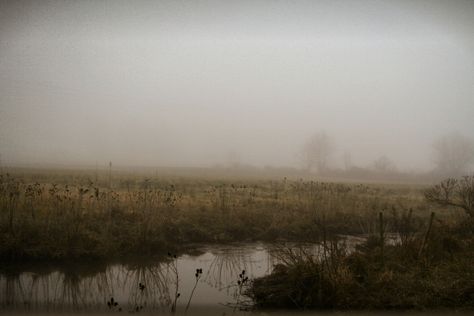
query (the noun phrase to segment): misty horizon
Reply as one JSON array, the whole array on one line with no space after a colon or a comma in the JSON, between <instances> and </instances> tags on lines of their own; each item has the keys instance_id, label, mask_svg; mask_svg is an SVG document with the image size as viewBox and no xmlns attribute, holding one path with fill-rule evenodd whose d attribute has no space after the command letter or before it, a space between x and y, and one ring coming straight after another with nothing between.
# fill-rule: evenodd
<instances>
[{"instance_id":1,"label":"misty horizon","mask_svg":"<svg viewBox=\"0 0 474 316\"><path fill-rule=\"evenodd\" d=\"M365 168L381 157L386 156L402 171L428 171L433 169L433 145L439 137L453 132L473 140L474 94L474 2L468 1L419 1L308 1L294 2L272 1L243 2L105 1L0 1L0 155L2 164L103 165L111 161L118 166L187 166L206 167L234 164L301 168L300 150L311 135L324 131L335 145L328 164L329 168L344 168L344 156L350 155L352 165Z\"/></svg>"}]
</instances>

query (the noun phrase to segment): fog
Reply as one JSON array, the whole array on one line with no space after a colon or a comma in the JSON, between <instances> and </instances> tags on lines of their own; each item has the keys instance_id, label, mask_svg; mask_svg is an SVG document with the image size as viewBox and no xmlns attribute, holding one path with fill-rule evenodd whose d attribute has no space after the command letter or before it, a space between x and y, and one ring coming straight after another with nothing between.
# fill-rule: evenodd
<instances>
[{"instance_id":1,"label":"fog","mask_svg":"<svg viewBox=\"0 0 474 316\"><path fill-rule=\"evenodd\" d=\"M92 165L113 161L115 165L138 166L210 166L232 162L261 166L300 166L299 151L309 136L323 130L333 141L335 148L329 163L333 167L342 167L344 153L350 153L353 164L365 167L382 155L389 157L400 170L429 170L433 168L432 145L439 136L453 132L474 138L474 1L347 1L0 1L0 155L3 164L39 164Z\"/></svg>"}]
</instances>

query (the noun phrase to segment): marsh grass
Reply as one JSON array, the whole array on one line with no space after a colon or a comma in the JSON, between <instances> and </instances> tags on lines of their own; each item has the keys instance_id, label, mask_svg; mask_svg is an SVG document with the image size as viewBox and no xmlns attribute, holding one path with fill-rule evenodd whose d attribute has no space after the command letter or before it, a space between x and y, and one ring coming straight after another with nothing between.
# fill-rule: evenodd
<instances>
[{"instance_id":1,"label":"marsh grass","mask_svg":"<svg viewBox=\"0 0 474 316\"><path fill-rule=\"evenodd\" d=\"M278 254L280 263L276 265L270 275L253 280L246 293L254 302L258 308L313 309L384 309L474 309L474 303L474 239L465 233L463 224L447 225L436 220L433 214L424 226L425 232L421 231L410 238L401 237L396 243L387 243L380 236L374 235L354 250L350 251L344 244L334 240L322 242L319 253L313 253L300 249L281 249Z\"/></svg>"},{"instance_id":2,"label":"marsh grass","mask_svg":"<svg viewBox=\"0 0 474 316\"><path fill-rule=\"evenodd\" d=\"M216 243L241 241L317 241L336 234L372 234L378 230L377 214L383 211L387 232L398 231L401 226L405 227L403 238L407 239L429 215L432 210L440 210L435 206L427 205L424 200L423 187L329 183L288 179L274 180L263 180L151 177L115 172L112 178L110 169L101 174L75 171L42 173L28 172L5 173L0 175L0 257L2 261L37 260L63 260L92 259L159 254L169 250L176 251L191 243ZM453 221L452 212L439 212L441 221ZM411 226L402 224L408 220Z\"/></svg>"},{"instance_id":3,"label":"marsh grass","mask_svg":"<svg viewBox=\"0 0 474 316\"><path fill-rule=\"evenodd\" d=\"M195 282L188 300L185 310L185 315L189 309L194 293L200 280L202 276L202 268L198 268L197 270L196 268L195 278Z\"/></svg>"}]
</instances>

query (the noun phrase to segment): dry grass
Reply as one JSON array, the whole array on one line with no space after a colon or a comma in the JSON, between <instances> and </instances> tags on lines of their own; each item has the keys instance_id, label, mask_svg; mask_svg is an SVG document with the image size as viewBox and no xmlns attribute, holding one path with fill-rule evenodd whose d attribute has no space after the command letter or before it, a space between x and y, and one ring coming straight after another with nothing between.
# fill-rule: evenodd
<instances>
[{"instance_id":1,"label":"dry grass","mask_svg":"<svg viewBox=\"0 0 474 316\"><path fill-rule=\"evenodd\" d=\"M254 280L246 292L259 308L312 309L336 309L340 310L375 309L379 310L396 309L463 309L472 310L474 306L474 242L473 236L474 226L471 219L469 225L461 224L451 226L435 223L424 233L416 234L407 241L394 244L387 244L377 236L372 237L354 251L349 251L345 246L334 241L322 244L322 252L315 254L303 251L283 250L280 255L282 264L277 265L270 275Z\"/></svg>"},{"instance_id":2,"label":"dry grass","mask_svg":"<svg viewBox=\"0 0 474 316\"><path fill-rule=\"evenodd\" d=\"M108 172L52 170L48 171L20 170L7 170L10 174L5 173L0 176L0 258L5 261L25 260L91 258L115 257L162 253L196 242L222 242L264 240L316 241L327 235L342 234L370 234L377 230L377 213L385 212L387 231L395 231L409 212L413 230L428 217L433 208L424 201L422 186L348 184L284 179L277 180L223 179L200 177L176 177L112 172L110 184ZM451 216L444 216L442 220L452 220Z\"/></svg>"}]
</instances>

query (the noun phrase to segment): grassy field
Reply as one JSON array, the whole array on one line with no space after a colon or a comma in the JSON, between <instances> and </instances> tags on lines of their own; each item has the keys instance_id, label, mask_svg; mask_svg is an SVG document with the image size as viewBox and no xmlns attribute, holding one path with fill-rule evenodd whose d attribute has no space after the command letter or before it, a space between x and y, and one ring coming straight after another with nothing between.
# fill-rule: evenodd
<instances>
[{"instance_id":1,"label":"grassy field","mask_svg":"<svg viewBox=\"0 0 474 316\"><path fill-rule=\"evenodd\" d=\"M318 241L324 236L339 234L374 234L378 229L378 213L384 213L386 231L396 232L401 229L422 230L432 210L437 213L437 220L452 222L463 216L461 212L449 211L427 203L422 195L426 186L393 184L384 185L309 181L276 177L261 180L234 176L206 177L200 173L185 177L154 173L134 173L123 171L11 169L0 174L0 257L3 261L88 259L132 256L140 254L154 254L178 250L192 243L206 242L263 241ZM402 224L408 217L409 223Z\"/></svg>"},{"instance_id":2,"label":"grassy field","mask_svg":"<svg viewBox=\"0 0 474 316\"><path fill-rule=\"evenodd\" d=\"M238 284L259 308L335 309L379 309L474 308L474 224L472 214L474 178L459 182L451 180L438 186L407 184L373 184L323 182L298 178L241 176L235 174L206 176L200 172L177 176L168 174L118 171L10 169L0 175L0 258L3 263L33 263L39 261L123 260L133 258L146 258L184 250L198 243L220 243L254 241L289 241L318 243L322 252L315 254L296 249L287 249L278 254L280 262L269 276ZM366 241L354 249L340 242L339 235L365 235ZM459 203L467 205L465 209L458 207Z\"/></svg>"}]
</instances>

